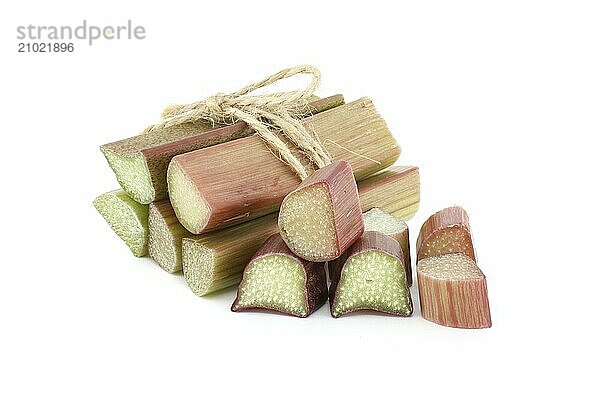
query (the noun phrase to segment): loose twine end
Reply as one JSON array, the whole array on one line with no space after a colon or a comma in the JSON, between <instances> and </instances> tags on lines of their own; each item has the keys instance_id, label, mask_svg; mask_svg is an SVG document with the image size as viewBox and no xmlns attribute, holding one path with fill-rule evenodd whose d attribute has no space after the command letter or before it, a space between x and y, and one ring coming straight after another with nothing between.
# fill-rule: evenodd
<instances>
[{"instance_id":1,"label":"loose twine end","mask_svg":"<svg viewBox=\"0 0 600 400\"><path fill-rule=\"evenodd\" d=\"M146 129L145 133L191 122L206 121L214 125L230 125L242 121L251 127L277 157L292 168L303 181L308 175L308 171L288 146L271 128L278 130L319 169L331 163L332 159L316 136L311 135L298 119L305 114L310 98L320 84L320 71L315 67L308 65L303 65L285 69L230 94L218 93L204 100L184 105L173 105L166 108L162 114L163 121ZM299 74L311 75L312 79L303 90L249 96L248 94L256 90L273 84L278 81Z\"/></svg>"}]
</instances>

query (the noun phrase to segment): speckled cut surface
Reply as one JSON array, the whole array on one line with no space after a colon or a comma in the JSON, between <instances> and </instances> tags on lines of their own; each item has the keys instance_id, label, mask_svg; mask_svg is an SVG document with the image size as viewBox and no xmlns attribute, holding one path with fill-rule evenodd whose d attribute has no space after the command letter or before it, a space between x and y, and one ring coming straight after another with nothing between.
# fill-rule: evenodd
<instances>
[{"instance_id":1,"label":"speckled cut surface","mask_svg":"<svg viewBox=\"0 0 600 400\"><path fill-rule=\"evenodd\" d=\"M476 265L474 261L469 257L463 254L456 253L454 254L449 254L433 257L426 258L419 261L418 266L419 272L435 279L454 280L480 279L485 276Z\"/></svg>"},{"instance_id":2,"label":"speckled cut surface","mask_svg":"<svg viewBox=\"0 0 600 400\"><path fill-rule=\"evenodd\" d=\"M288 195L282 205L279 215L279 226L284 228L281 233L291 250L296 254L306 259L330 259L337 255L338 250L331 199L326 184L315 184Z\"/></svg>"},{"instance_id":3,"label":"speckled cut surface","mask_svg":"<svg viewBox=\"0 0 600 400\"><path fill-rule=\"evenodd\" d=\"M460 253L472 255L473 253L471 238L468 232L462 227L457 226L443 229L431 235L431 236L423 245L419 251L418 255L419 259L446 254L455 253Z\"/></svg>"},{"instance_id":4,"label":"speckled cut surface","mask_svg":"<svg viewBox=\"0 0 600 400\"><path fill-rule=\"evenodd\" d=\"M144 159L141 155L129 156L123 156L106 148L101 148L110 166L113 170L121 187L126 191L128 195L138 202L143 204L147 204L153 201L155 193L151 180L148 168Z\"/></svg>"},{"instance_id":5,"label":"speckled cut surface","mask_svg":"<svg viewBox=\"0 0 600 400\"><path fill-rule=\"evenodd\" d=\"M169 167L167 177L168 183L169 197L173 208L182 225L188 230L193 233L199 233L205 225L210 214L210 210L204 199L200 196L196 187L193 183L177 164L172 162Z\"/></svg>"},{"instance_id":6,"label":"speckled cut surface","mask_svg":"<svg viewBox=\"0 0 600 400\"><path fill-rule=\"evenodd\" d=\"M362 214L365 226L365 231L377 231L391 236L408 228L405 222L378 208L374 208Z\"/></svg>"},{"instance_id":7,"label":"speckled cut surface","mask_svg":"<svg viewBox=\"0 0 600 400\"><path fill-rule=\"evenodd\" d=\"M93 205L106 221L112 229L127 245L135 256L140 257L145 256L148 251L147 245L148 241L148 206L138 203L132 199L123 190L118 190L98 196L94 201Z\"/></svg>"},{"instance_id":8,"label":"speckled cut surface","mask_svg":"<svg viewBox=\"0 0 600 400\"><path fill-rule=\"evenodd\" d=\"M201 296L207 294L213 280L213 275L215 262L215 256L213 251L209 248L193 240L184 239L182 242L183 271L186 282L190 288L196 295Z\"/></svg>"},{"instance_id":9,"label":"speckled cut surface","mask_svg":"<svg viewBox=\"0 0 600 400\"><path fill-rule=\"evenodd\" d=\"M154 208L150 206L148 222L150 234L148 248L150 257L154 260L166 271L171 273L180 269L181 263L181 246L176 243L170 231L168 226L158 211Z\"/></svg>"},{"instance_id":10,"label":"speckled cut surface","mask_svg":"<svg viewBox=\"0 0 600 400\"><path fill-rule=\"evenodd\" d=\"M407 316L412 313L412 304L406 279L405 270L402 264L398 259L380 251L366 251L355 255L348 259L344 267L338 284L332 309L332 314L336 317L356 310L372 310Z\"/></svg>"},{"instance_id":11,"label":"speckled cut surface","mask_svg":"<svg viewBox=\"0 0 600 400\"><path fill-rule=\"evenodd\" d=\"M275 254L258 258L251 263L244 271L244 276L239 288L238 298L234 305L234 309L259 308L274 310L298 316L307 316L307 309L305 295L305 274L299 262L288 256Z\"/></svg>"}]
</instances>

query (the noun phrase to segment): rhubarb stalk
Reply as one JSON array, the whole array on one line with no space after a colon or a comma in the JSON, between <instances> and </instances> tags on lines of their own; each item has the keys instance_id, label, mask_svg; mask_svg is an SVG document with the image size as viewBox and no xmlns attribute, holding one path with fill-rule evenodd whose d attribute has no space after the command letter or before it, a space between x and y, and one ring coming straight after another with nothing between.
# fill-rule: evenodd
<instances>
[{"instance_id":1,"label":"rhubarb stalk","mask_svg":"<svg viewBox=\"0 0 600 400\"><path fill-rule=\"evenodd\" d=\"M330 310L333 317L339 317L345 314L361 310L371 310L401 316L411 316L413 309L412 302L406 276L402 251L398 242L392 238L379 232L370 231L364 233L362 237L346 252L338 259L329 263L329 273L331 284L329 292L330 298Z\"/></svg>"},{"instance_id":2,"label":"rhubarb stalk","mask_svg":"<svg viewBox=\"0 0 600 400\"><path fill-rule=\"evenodd\" d=\"M116 190L100 195L94 200L93 205L109 225L114 232L125 242L135 257L142 257L148 254L148 206L140 204L133 200L122 190Z\"/></svg>"},{"instance_id":3,"label":"rhubarb stalk","mask_svg":"<svg viewBox=\"0 0 600 400\"><path fill-rule=\"evenodd\" d=\"M300 185L300 179L289 166L279 160L258 136L251 136L237 140L179 155L173 158L169 166L167 175L170 200L178 218L185 228L196 234L235 225L277 211L284 197ZM333 160L347 160L351 165L356 180L361 180L393 164L401 153L398 145L370 100L364 98L312 116L301 121L306 129L318 136ZM291 150L307 165L307 160L290 144Z\"/></svg>"},{"instance_id":4,"label":"rhubarb stalk","mask_svg":"<svg viewBox=\"0 0 600 400\"><path fill-rule=\"evenodd\" d=\"M273 213L258 219L218 231L183 238L182 245L184 276L188 285L195 294L201 296L238 284L244 268L255 253L270 235L278 232L277 214ZM413 216L418 207L419 197L419 175L417 167L395 167L374 176L358 184L360 201L364 211L377 207L392 212L397 216L407 219Z\"/></svg>"},{"instance_id":5,"label":"rhubarb stalk","mask_svg":"<svg viewBox=\"0 0 600 400\"><path fill-rule=\"evenodd\" d=\"M455 253L425 258L419 261L417 267L417 273L421 311L424 318L428 320L441 325L459 328L487 328L492 326L487 290L486 278L471 258L463 254Z\"/></svg>"},{"instance_id":6,"label":"rhubarb stalk","mask_svg":"<svg viewBox=\"0 0 600 400\"><path fill-rule=\"evenodd\" d=\"M182 238L188 236L192 236L178 221L168 199L150 203L148 221L149 231L148 250L149 256L162 268L171 274L182 270L182 256L181 252L182 244Z\"/></svg>"},{"instance_id":7,"label":"rhubarb stalk","mask_svg":"<svg viewBox=\"0 0 600 400\"><path fill-rule=\"evenodd\" d=\"M327 285L324 264L307 261L296 256L287 246L279 234L273 234L261 247L253 257L244 270L242 280L239 286L237 296L232 306L232 311L253 310L258 309L271 310L299 317L306 317L323 305L327 299Z\"/></svg>"},{"instance_id":8,"label":"rhubarb stalk","mask_svg":"<svg viewBox=\"0 0 600 400\"><path fill-rule=\"evenodd\" d=\"M171 159L176 155L211 146L248 136L254 133L243 121L233 125L215 128L212 124L205 121L197 121L156 129L128 138L104 145L100 148L123 190L131 197L140 203L145 204L167 198L167 168ZM315 114L343 104L344 100L341 94L309 102L305 115Z\"/></svg>"},{"instance_id":9,"label":"rhubarb stalk","mask_svg":"<svg viewBox=\"0 0 600 400\"><path fill-rule=\"evenodd\" d=\"M445 208L429 217L422 226L417 241L417 261L427 257L453 253L461 253L467 255L476 263L476 258L471 236L468 216L465 210L458 206Z\"/></svg>"},{"instance_id":10,"label":"rhubarb stalk","mask_svg":"<svg viewBox=\"0 0 600 400\"><path fill-rule=\"evenodd\" d=\"M342 159L318 170L309 177L297 188L286 196L283 201L279 212L278 223L283 240L296 255L306 260L318 262L330 261L338 257L362 235L364 228L358 192L350 164Z\"/></svg>"},{"instance_id":11,"label":"rhubarb stalk","mask_svg":"<svg viewBox=\"0 0 600 400\"><path fill-rule=\"evenodd\" d=\"M406 272L407 280L409 286L412 286L412 274L409 239L409 232L407 224L400 219L378 208L374 208L363 214L363 216L365 227L365 231L375 231L383 233L395 239L400 245L403 255L403 262Z\"/></svg>"}]
</instances>

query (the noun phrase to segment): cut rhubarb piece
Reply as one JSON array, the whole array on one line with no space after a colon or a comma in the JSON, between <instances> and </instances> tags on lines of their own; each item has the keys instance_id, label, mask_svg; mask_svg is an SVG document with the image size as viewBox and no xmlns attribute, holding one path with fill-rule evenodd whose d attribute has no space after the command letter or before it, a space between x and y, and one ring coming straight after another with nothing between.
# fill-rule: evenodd
<instances>
[{"instance_id":1,"label":"cut rhubarb piece","mask_svg":"<svg viewBox=\"0 0 600 400\"><path fill-rule=\"evenodd\" d=\"M417 261L428 257L454 253L461 253L467 255L476 263L476 258L471 236L468 216L464 209L459 206L453 206L437 212L427 219L421 228L417 242Z\"/></svg>"},{"instance_id":2,"label":"cut rhubarb piece","mask_svg":"<svg viewBox=\"0 0 600 400\"><path fill-rule=\"evenodd\" d=\"M140 204L133 200L122 190L117 190L100 195L94 200L93 205L109 225L114 232L125 242L135 257L142 257L148 254L148 206Z\"/></svg>"},{"instance_id":3,"label":"cut rhubarb piece","mask_svg":"<svg viewBox=\"0 0 600 400\"><path fill-rule=\"evenodd\" d=\"M186 230L178 221L169 200L162 200L150 203L148 221L149 231L148 252L150 257L159 264L161 268L170 273L181 271L182 267L182 238L194 236Z\"/></svg>"},{"instance_id":4,"label":"cut rhubarb piece","mask_svg":"<svg viewBox=\"0 0 600 400\"><path fill-rule=\"evenodd\" d=\"M398 241L402 250L403 256L403 262L405 267L408 285L412 287L412 274L409 239L409 230L407 224L402 220L378 208L374 208L363 214L363 218L365 226L365 231L375 231L383 233Z\"/></svg>"},{"instance_id":5,"label":"cut rhubarb piece","mask_svg":"<svg viewBox=\"0 0 600 400\"><path fill-rule=\"evenodd\" d=\"M370 231L365 233L343 256L328 265L331 282L330 291L330 309L332 316L336 318L345 314L361 310L371 310L401 316L411 316L413 307L404 267L402 251L397 241L386 235L379 232Z\"/></svg>"},{"instance_id":6,"label":"cut rhubarb piece","mask_svg":"<svg viewBox=\"0 0 600 400\"><path fill-rule=\"evenodd\" d=\"M324 264L311 262L299 258L291 252L278 233L270 237L255 255L244 270L243 278L238 288L238 294L232 306L232 311L253 310L260 309L276 311L299 317L306 317L323 305L327 299L327 285Z\"/></svg>"},{"instance_id":7,"label":"cut rhubarb piece","mask_svg":"<svg viewBox=\"0 0 600 400\"><path fill-rule=\"evenodd\" d=\"M425 319L441 325L459 328L487 328L492 326L487 292L486 279L484 275L471 258L463 254L457 253L431 257L423 259L418 262L417 271L419 294L422 314Z\"/></svg>"},{"instance_id":8,"label":"cut rhubarb piece","mask_svg":"<svg viewBox=\"0 0 600 400\"><path fill-rule=\"evenodd\" d=\"M278 223L283 239L294 253L304 259L317 262L329 261L338 257L360 237L364 230L358 191L350 164L346 161L340 160L318 170L305 180L300 186L285 197L281 206Z\"/></svg>"}]
</instances>

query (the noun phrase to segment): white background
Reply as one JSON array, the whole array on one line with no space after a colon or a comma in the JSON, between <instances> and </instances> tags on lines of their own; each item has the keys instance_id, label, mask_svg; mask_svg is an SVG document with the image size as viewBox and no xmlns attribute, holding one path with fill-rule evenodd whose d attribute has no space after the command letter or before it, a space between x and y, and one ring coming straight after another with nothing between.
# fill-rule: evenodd
<instances>
[{"instance_id":1,"label":"white background","mask_svg":"<svg viewBox=\"0 0 600 400\"><path fill-rule=\"evenodd\" d=\"M128 3L106 0L92 5L54 1L20 2L0 12L2 149L0 320L0 397L4 399L37 398L85 399L132 398L368 398L598 398L598 227L598 136L600 129L600 14L597 1L484 1L358 2L192 2ZM413 240L426 217L442 207L460 203L470 213L480 264L487 277L494 326L487 330L458 330L438 326L421 319L414 286L415 313L410 319L359 315L333 320L325 306L308 319L229 311L234 290L199 299L186 286L182 276L170 276L147 259L135 259L90 205L95 196L118 186L97 146L134 134L157 119L164 105L198 100L219 91L231 91L285 67L312 63L322 70L321 95L343 93L348 101L370 95L404 150L399 163L420 166L423 196L419 213L409 223ZM141 41L98 41L91 47L80 41L72 54L17 54L17 25L79 25L84 18L94 25L120 25L130 19L146 28L147 38Z\"/></svg>"}]
</instances>

